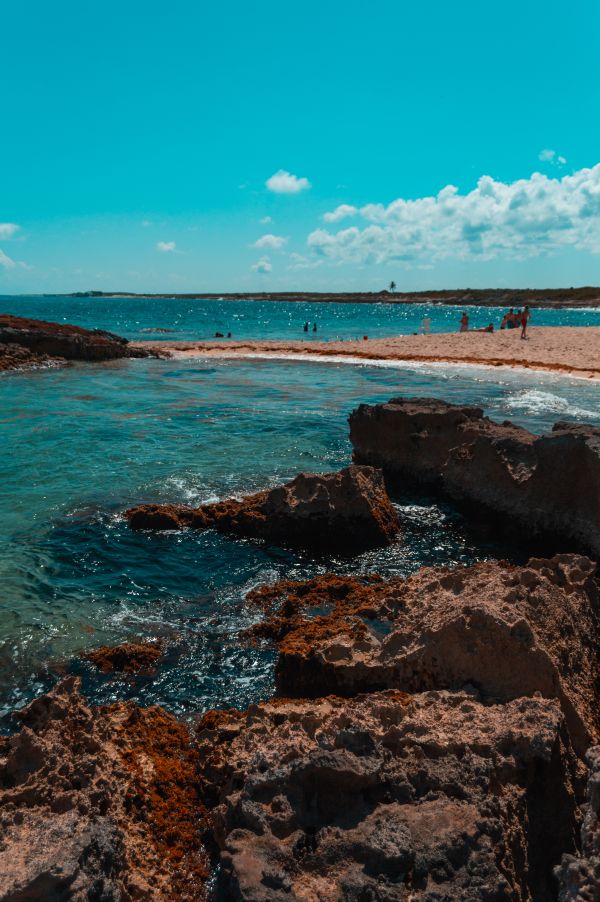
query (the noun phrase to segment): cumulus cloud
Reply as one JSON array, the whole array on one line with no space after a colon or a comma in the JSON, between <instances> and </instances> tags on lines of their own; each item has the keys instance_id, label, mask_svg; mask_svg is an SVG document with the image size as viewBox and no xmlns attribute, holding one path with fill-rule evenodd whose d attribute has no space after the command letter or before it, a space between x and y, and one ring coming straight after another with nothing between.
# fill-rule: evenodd
<instances>
[{"instance_id":1,"label":"cumulus cloud","mask_svg":"<svg viewBox=\"0 0 600 902\"><path fill-rule=\"evenodd\" d=\"M311 187L311 184L307 178L294 175L285 170L281 169L269 178L265 183L267 188L274 193L287 194L295 194Z\"/></svg>"},{"instance_id":2,"label":"cumulus cloud","mask_svg":"<svg viewBox=\"0 0 600 902\"><path fill-rule=\"evenodd\" d=\"M13 237L16 232L20 229L20 226L14 223L0 223L0 239L9 239Z\"/></svg>"},{"instance_id":3,"label":"cumulus cloud","mask_svg":"<svg viewBox=\"0 0 600 902\"><path fill-rule=\"evenodd\" d=\"M251 271L258 273L265 274L272 272L272 265L268 256L263 256L255 263L251 267Z\"/></svg>"},{"instance_id":4,"label":"cumulus cloud","mask_svg":"<svg viewBox=\"0 0 600 902\"><path fill-rule=\"evenodd\" d=\"M326 212L323 216L324 221L331 223L339 221L344 218L356 215L358 210L355 206L347 204L341 204L333 212Z\"/></svg>"},{"instance_id":5,"label":"cumulus cloud","mask_svg":"<svg viewBox=\"0 0 600 902\"><path fill-rule=\"evenodd\" d=\"M286 243L288 238L271 234L265 234L255 242L254 241L253 247L260 249L267 249L280 250Z\"/></svg>"},{"instance_id":6,"label":"cumulus cloud","mask_svg":"<svg viewBox=\"0 0 600 902\"><path fill-rule=\"evenodd\" d=\"M567 161L565 157L557 154L555 150L549 149L543 149L538 155L539 160L543 162L547 162L557 166L565 165Z\"/></svg>"},{"instance_id":7,"label":"cumulus cloud","mask_svg":"<svg viewBox=\"0 0 600 902\"><path fill-rule=\"evenodd\" d=\"M176 250L176 241L170 241L166 242L164 241L158 241L156 247L160 252L172 252Z\"/></svg>"},{"instance_id":8,"label":"cumulus cloud","mask_svg":"<svg viewBox=\"0 0 600 902\"><path fill-rule=\"evenodd\" d=\"M308 235L307 243L316 255L335 262L376 263L396 261L411 267L447 258L490 260L499 257L522 259L552 252L568 246L600 254L600 164L561 178L551 178L539 173L508 184L483 175L472 192L462 195L455 186L448 185L436 195L413 200L397 199L388 205L368 204L357 211L363 223L336 232L320 228Z\"/></svg>"},{"instance_id":9,"label":"cumulus cloud","mask_svg":"<svg viewBox=\"0 0 600 902\"><path fill-rule=\"evenodd\" d=\"M16 267L16 262L9 257L0 249L0 266L6 269L12 269Z\"/></svg>"},{"instance_id":10,"label":"cumulus cloud","mask_svg":"<svg viewBox=\"0 0 600 902\"><path fill-rule=\"evenodd\" d=\"M264 225L272 223L272 217L268 215L266 215L259 220L260 223Z\"/></svg>"}]
</instances>

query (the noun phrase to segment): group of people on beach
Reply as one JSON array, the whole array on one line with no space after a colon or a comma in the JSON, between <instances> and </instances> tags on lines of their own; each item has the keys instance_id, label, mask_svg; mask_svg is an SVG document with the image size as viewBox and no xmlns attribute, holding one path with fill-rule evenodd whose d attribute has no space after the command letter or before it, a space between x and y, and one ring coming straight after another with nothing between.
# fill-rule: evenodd
<instances>
[{"instance_id":1,"label":"group of people on beach","mask_svg":"<svg viewBox=\"0 0 600 902\"><path fill-rule=\"evenodd\" d=\"M508 329L521 328L521 339L527 339L527 327L531 315L528 304L521 309L517 309L516 311L512 308L504 314L500 326L501 330ZM494 332L494 326L491 322L487 327L475 329L469 329L469 316L465 310L460 319L460 332Z\"/></svg>"}]
</instances>

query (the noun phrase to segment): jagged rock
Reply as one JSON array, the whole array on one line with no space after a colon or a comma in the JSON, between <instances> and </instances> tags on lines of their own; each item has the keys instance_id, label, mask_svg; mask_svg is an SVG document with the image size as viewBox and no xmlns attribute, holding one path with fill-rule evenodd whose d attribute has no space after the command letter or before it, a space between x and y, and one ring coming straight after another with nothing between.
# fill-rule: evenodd
<instances>
[{"instance_id":1,"label":"jagged rock","mask_svg":"<svg viewBox=\"0 0 600 902\"><path fill-rule=\"evenodd\" d=\"M559 555L549 560L531 559L526 567L486 561L464 569L425 568L406 580L357 579L325 575L303 583L280 583L250 592L247 603L259 606L268 616L251 631L255 636L276 639L280 651L275 673L278 691L283 695L314 696L330 692L343 695L392 688L413 692L435 689L459 689L467 684L478 686L484 699L504 701L537 694L560 700L573 741L581 754L599 734L600 716L597 700L600 597L594 562L576 555Z\"/></svg>"},{"instance_id":2,"label":"jagged rock","mask_svg":"<svg viewBox=\"0 0 600 902\"><path fill-rule=\"evenodd\" d=\"M557 701L521 698L501 705L484 705L476 693L428 692L411 697L391 690L347 700L331 697L310 701L275 700L250 707L247 712L210 712L199 725L198 738L204 781L213 794L212 829L220 849L220 898L270 902L286 899L331 902L446 900L535 900L539 902L556 898L552 870L564 850L574 850L576 833L575 764Z\"/></svg>"},{"instance_id":3,"label":"jagged rock","mask_svg":"<svg viewBox=\"0 0 600 902\"><path fill-rule=\"evenodd\" d=\"M41 696L20 713L23 730L0 745L0 898L6 902L43 899L96 900L148 900L201 899L208 863L199 839L198 819L202 813L197 791L197 753L190 747L188 730L160 708L141 709L124 703L92 710L79 695L77 679L67 678L46 696Z\"/></svg>"},{"instance_id":4,"label":"jagged rock","mask_svg":"<svg viewBox=\"0 0 600 902\"><path fill-rule=\"evenodd\" d=\"M127 340L111 333L100 330L89 330L76 326L23 318L3 313L0 317L0 369L10 369L52 361L76 360L91 361L101 361L122 358L159 356L157 351L130 345Z\"/></svg>"},{"instance_id":5,"label":"jagged rock","mask_svg":"<svg viewBox=\"0 0 600 902\"><path fill-rule=\"evenodd\" d=\"M173 505L143 505L126 511L125 515L132 528L162 530L189 527L197 529L214 528L220 531L274 542L279 544L322 550L336 550L349 553L394 542L399 530L397 514L386 493L381 473L371 467L351 466L336 473L320 474L300 474L288 484L238 500L228 500L195 508Z\"/></svg>"},{"instance_id":6,"label":"jagged rock","mask_svg":"<svg viewBox=\"0 0 600 902\"><path fill-rule=\"evenodd\" d=\"M555 874L559 881L560 887L558 896L559 902L596 902L600 897L600 746L595 746L589 750L587 757L589 772L587 792L587 802L583 824L581 830L581 853L576 856L568 854L564 856L560 866L556 868Z\"/></svg>"},{"instance_id":7,"label":"jagged rock","mask_svg":"<svg viewBox=\"0 0 600 902\"><path fill-rule=\"evenodd\" d=\"M127 642L114 646L103 646L81 654L82 659L89 661L97 667L103 673L119 672L128 673L137 673L141 671L151 671L161 657L162 647L160 643L142 642Z\"/></svg>"},{"instance_id":8,"label":"jagged rock","mask_svg":"<svg viewBox=\"0 0 600 902\"><path fill-rule=\"evenodd\" d=\"M597 556L600 552L600 427L562 423L555 424L551 433L538 437L508 422L496 423L484 416L481 408L453 405L436 399L396 398L387 403L373 406L362 404L350 416L350 434L355 462L381 467L387 476L411 486L421 483L437 486L453 499L478 505L509 520L513 530L518 526L530 535L543 535L584 547Z\"/></svg>"}]
</instances>

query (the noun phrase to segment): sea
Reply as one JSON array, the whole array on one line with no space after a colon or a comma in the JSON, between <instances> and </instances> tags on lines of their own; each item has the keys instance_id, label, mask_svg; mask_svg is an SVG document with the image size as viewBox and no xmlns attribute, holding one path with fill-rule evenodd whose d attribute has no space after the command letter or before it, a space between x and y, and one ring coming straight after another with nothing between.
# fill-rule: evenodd
<instances>
[{"instance_id":1,"label":"sea","mask_svg":"<svg viewBox=\"0 0 600 902\"><path fill-rule=\"evenodd\" d=\"M127 360L3 374L0 378L0 501L0 730L14 729L13 710L45 691L66 672L81 676L85 692L96 703L131 697L143 705L158 703L184 718L214 707L244 706L273 693L274 650L251 645L242 635L257 615L243 601L250 588L280 579L303 579L326 571L406 576L423 565L459 565L487 558L520 556L519 546L484 532L451 506L410 491L396 497L404 538L392 547L351 558L318 557L208 532L140 534L127 529L121 513L134 503L171 501L192 504L250 493L286 481L301 471L331 471L351 462L347 417L360 402L380 402L395 396L440 397L452 402L480 405L493 418L512 420L540 434L559 420L600 423L600 382L498 368L422 364L201 358L183 360ZM461 310L455 307L122 298L0 297L0 311L113 331L130 338L158 337L148 329L173 329L173 339L201 339L223 330L241 338L301 338L303 321L318 322L320 339L407 334L416 330L425 316L431 319L433 332L454 329ZM141 638L161 638L166 652L154 676L101 676L78 655L96 646ZM600 325L600 310L533 310L532 335L536 324ZM470 308L471 322L499 321L501 310Z\"/></svg>"}]
</instances>

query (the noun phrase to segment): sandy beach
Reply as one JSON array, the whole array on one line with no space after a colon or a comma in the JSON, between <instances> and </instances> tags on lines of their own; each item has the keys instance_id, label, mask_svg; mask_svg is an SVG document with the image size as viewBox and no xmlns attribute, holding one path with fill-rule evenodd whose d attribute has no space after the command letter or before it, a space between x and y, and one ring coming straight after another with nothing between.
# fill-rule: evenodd
<instances>
[{"instance_id":1,"label":"sandy beach","mask_svg":"<svg viewBox=\"0 0 600 902\"><path fill-rule=\"evenodd\" d=\"M168 341L142 342L139 346L168 352L175 357L197 356L244 357L285 357L296 355L309 359L317 357L339 357L367 360L442 362L490 366L503 366L542 370L595 379L600 378L600 327L532 327L527 340L521 340L519 329L490 333L472 332L401 336L371 340L351 341L277 341L219 340L174 342Z\"/></svg>"}]
</instances>

